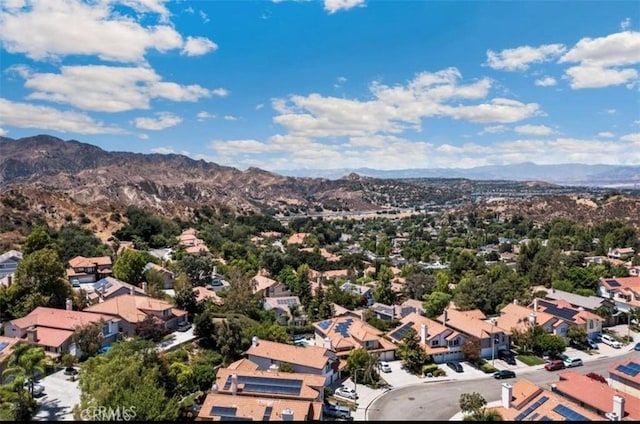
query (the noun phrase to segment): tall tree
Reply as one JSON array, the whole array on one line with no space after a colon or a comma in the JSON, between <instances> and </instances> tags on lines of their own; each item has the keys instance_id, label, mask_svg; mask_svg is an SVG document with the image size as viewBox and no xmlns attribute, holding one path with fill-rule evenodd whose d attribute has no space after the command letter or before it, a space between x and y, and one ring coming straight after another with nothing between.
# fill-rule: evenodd
<instances>
[{"instance_id":1,"label":"tall tree","mask_svg":"<svg viewBox=\"0 0 640 424\"><path fill-rule=\"evenodd\" d=\"M100 321L77 328L74 332L72 337L75 344L82 354L82 358L87 358L95 355L102 346L103 340L103 335L102 333L104 324L104 320L100 320Z\"/></svg>"},{"instance_id":2,"label":"tall tree","mask_svg":"<svg viewBox=\"0 0 640 424\"><path fill-rule=\"evenodd\" d=\"M412 327L405 335L402 340L398 345L398 355L402 361L403 364L411 373L418 374L422 372L422 366L428 361L428 356L419 344L417 340L417 333Z\"/></svg>"},{"instance_id":3,"label":"tall tree","mask_svg":"<svg viewBox=\"0 0 640 424\"><path fill-rule=\"evenodd\" d=\"M26 381L30 395L33 397L33 391L35 382L39 376L45 376L45 371L46 355L43 348L29 343L20 343L14 346L13 352L9 359L7 368L3 372L3 378L7 378L8 376L12 376L16 379Z\"/></svg>"},{"instance_id":4,"label":"tall tree","mask_svg":"<svg viewBox=\"0 0 640 424\"><path fill-rule=\"evenodd\" d=\"M25 240L22 247L22 251L23 255L28 255L39 250L47 248L52 248L54 245L53 241L46 226L38 226L33 228Z\"/></svg>"},{"instance_id":5,"label":"tall tree","mask_svg":"<svg viewBox=\"0 0 640 424\"><path fill-rule=\"evenodd\" d=\"M237 320L232 319L230 320L226 320L216 325L216 343L220 352L223 356L225 365L234 361L240 357L243 351L243 328Z\"/></svg>"},{"instance_id":6,"label":"tall tree","mask_svg":"<svg viewBox=\"0 0 640 424\"><path fill-rule=\"evenodd\" d=\"M116 260L113 267L113 273L115 277L121 280L135 285L141 282L145 266L149 261L149 253L137 251L136 250L128 249L121 253L121 255Z\"/></svg>"}]
</instances>

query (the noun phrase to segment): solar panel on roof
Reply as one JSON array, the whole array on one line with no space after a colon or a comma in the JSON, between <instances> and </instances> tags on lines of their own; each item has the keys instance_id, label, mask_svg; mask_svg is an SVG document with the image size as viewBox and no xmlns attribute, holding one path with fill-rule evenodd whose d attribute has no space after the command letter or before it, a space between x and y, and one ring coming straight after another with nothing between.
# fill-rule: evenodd
<instances>
[{"instance_id":1,"label":"solar panel on roof","mask_svg":"<svg viewBox=\"0 0 640 424\"><path fill-rule=\"evenodd\" d=\"M626 365L630 368L640 370L640 364L635 362L630 362L630 363Z\"/></svg>"},{"instance_id":2,"label":"solar panel on roof","mask_svg":"<svg viewBox=\"0 0 640 424\"><path fill-rule=\"evenodd\" d=\"M0 345L0 352L1 352L10 344L7 342L1 342Z\"/></svg>"},{"instance_id":3,"label":"solar panel on roof","mask_svg":"<svg viewBox=\"0 0 640 424\"><path fill-rule=\"evenodd\" d=\"M521 421L527 416L537 409L537 408L543 404L549 399L546 395L540 398L540 399L530 406L524 411L518 415L515 419L515 421Z\"/></svg>"},{"instance_id":4,"label":"solar panel on roof","mask_svg":"<svg viewBox=\"0 0 640 424\"><path fill-rule=\"evenodd\" d=\"M400 341L404 338L405 335L414 324L413 322L407 322L390 334L389 336L394 339Z\"/></svg>"},{"instance_id":5,"label":"solar panel on roof","mask_svg":"<svg viewBox=\"0 0 640 424\"><path fill-rule=\"evenodd\" d=\"M324 330L328 329L332 322L332 320L326 320L318 323L318 326L322 329Z\"/></svg>"},{"instance_id":6,"label":"solar panel on roof","mask_svg":"<svg viewBox=\"0 0 640 424\"><path fill-rule=\"evenodd\" d=\"M263 417L263 421L268 421L270 420L270 416L272 412L272 406L268 406L265 410L264 416Z\"/></svg>"},{"instance_id":7,"label":"solar panel on roof","mask_svg":"<svg viewBox=\"0 0 640 424\"><path fill-rule=\"evenodd\" d=\"M617 280L613 279L606 280L606 282L612 287L619 287L620 285L620 284Z\"/></svg>"},{"instance_id":8,"label":"solar panel on roof","mask_svg":"<svg viewBox=\"0 0 640 424\"><path fill-rule=\"evenodd\" d=\"M262 393L299 396L302 385L302 380L286 379L251 376L238 376L238 384L243 384L244 386L243 390L246 392ZM229 376L226 381L223 390L230 390L231 386L231 376Z\"/></svg>"},{"instance_id":9,"label":"solar panel on roof","mask_svg":"<svg viewBox=\"0 0 640 424\"><path fill-rule=\"evenodd\" d=\"M210 415L222 416L227 417L235 417L236 415L237 408L235 407L231 407L213 406L211 409Z\"/></svg>"},{"instance_id":10,"label":"solar panel on roof","mask_svg":"<svg viewBox=\"0 0 640 424\"><path fill-rule=\"evenodd\" d=\"M542 416L540 419L540 421L553 421L552 419L545 415L546 416Z\"/></svg>"},{"instance_id":11,"label":"solar panel on roof","mask_svg":"<svg viewBox=\"0 0 640 424\"><path fill-rule=\"evenodd\" d=\"M635 365L634 367L630 366L632 364L626 365L617 365L616 370L628 375L632 377L635 377L639 372L640 374L640 366L637 365L639 364L632 363Z\"/></svg>"},{"instance_id":12,"label":"solar panel on roof","mask_svg":"<svg viewBox=\"0 0 640 424\"><path fill-rule=\"evenodd\" d=\"M558 405L552 409L553 411L561 415L569 421L591 421L590 419L579 413L574 411L571 409L563 405Z\"/></svg>"}]
</instances>

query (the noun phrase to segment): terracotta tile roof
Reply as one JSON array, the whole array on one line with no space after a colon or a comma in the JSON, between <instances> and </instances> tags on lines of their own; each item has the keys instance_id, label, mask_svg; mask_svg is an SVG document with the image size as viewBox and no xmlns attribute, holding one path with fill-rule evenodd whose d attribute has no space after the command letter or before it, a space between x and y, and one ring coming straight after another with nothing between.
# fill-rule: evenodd
<instances>
[{"instance_id":1,"label":"terracotta tile roof","mask_svg":"<svg viewBox=\"0 0 640 424\"><path fill-rule=\"evenodd\" d=\"M42 346L53 347L59 347L73 336L74 332L69 330L65 330L54 328L41 327L37 327L36 340L37 344Z\"/></svg>"},{"instance_id":2,"label":"terracotta tile roof","mask_svg":"<svg viewBox=\"0 0 640 424\"><path fill-rule=\"evenodd\" d=\"M294 244L303 244L305 237L309 234L307 233L296 233L292 235L287 239L287 244L291 245Z\"/></svg>"},{"instance_id":3,"label":"terracotta tile roof","mask_svg":"<svg viewBox=\"0 0 640 424\"><path fill-rule=\"evenodd\" d=\"M101 279L91 284L90 288L86 289L88 294L96 293L102 293L106 299L119 290L124 287L129 291L132 290L138 295L144 296L145 294L144 290L132 284L127 283L118 279L114 277L109 276Z\"/></svg>"},{"instance_id":4,"label":"terracotta tile roof","mask_svg":"<svg viewBox=\"0 0 640 424\"><path fill-rule=\"evenodd\" d=\"M573 307L570 303L565 300L557 299L559 300L547 299L534 299L534 310L546 312L554 316L555 308L562 310L573 311L576 313L570 318L564 318L561 316L557 316L570 322L577 324L585 324L589 319L599 321L605 321L602 317L581 308Z\"/></svg>"},{"instance_id":5,"label":"terracotta tile roof","mask_svg":"<svg viewBox=\"0 0 640 424\"><path fill-rule=\"evenodd\" d=\"M265 290L279 283L275 280L266 276L259 274L252 278L252 281L255 283L254 292L255 293L259 292L257 291Z\"/></svg>"},{"instance_id":6,"label":"terracotta tile roof","mask_svg":"<svg viewBox=\"0 0 640 424\"><path fill-rule=\"evenodd\" d=\"M608 370L609 376L615 376L616 379L621 380L629 381L633 383L636 387L640 386L640 372L634 375L618 370L618 367L622 367L629 366L630 363L640 364L640 359L636 358L631 358L621 362L617 363L611 366Z\"/></svg>"},{"instance_id":7,"label":"terracotta tile roof","mask_svg":"<svg viewBox=\"0 0 640 424\"><path fill-rule=\"evenodd\" d=\"M437 338L443 337L448 340L456 337L460 335L460 333L454 329L445 327L441 324L422 315L414 312L408 315L400 320L400 326L390 331L387 336L392 340L396 340L390 336L401 326L405 324L411 323L411 328L415 329L419 342L419 344L427 354L435 354L448 352L450 350L448 346L431 346L430 340ZM427 334L427 344L421 344L421 325L426 324ZM395 341L399 342L400 340Z\"/></svg>"},{"instance_id":8,"label":"terracotta tile roof","mask_svg":"<svg viewBox=\"0 0 640 424\"><path fill-rule=\"evenodd\" d=\"M608 289L612 291L618 291L624 289L631 289L640 290L640 276L635 277L616 277L606 278L604 277L600 278L600 283Z\"/></svg>"},{"instance_id":9,"label":"terracotta tile roof","mask_svg":"<svg viewBox=\"0 0 640 424\"><path fill-rule=\"evenodd\" d=\"M335 262L340 260L340 256L338 256L329 252L324 248L321 248L319 251L322 257L331 262ZM310 253L313 253L314 249L315 248L308 247L307 248L303 248L299 250Z\"/></svg>"},{"instance_id":10,"label":"terracotta tile roof","mask_svg":"<svg viewBox=\"0 0 640 424\"><path fill-rule=\"evenodd\" d=\"M445 310L445 314L440 315L436 320L448 327L451 327L465 334L473 336L482 339L487 338L492 332L495 333L502 331L506 334L510 334L510 330L505 329L479 318L480 316L484 317L484 314L473 311L460 311L450 308ZM444 323L444 315L447 315L446 323Z\"/></svg>"},{"instance_id":11,"label":"terracotta tile roof","mask_svg":"<svg viewBox=\"0 0 640 424\"><path fill-rule=\"evenodd\" d=\"M112 263L110 256L93 257L89 257L77 256L69 260L69 266L73 268L77 268L81 267L84 268L89 267L93 267L97 264L99 266L107 265L111 267Z\"/></svg>"},{"instance_id":12,"label":"terracotta tile roof","mask_svg":"<svg viewBox=\"0 0 640 424\"><path fill-rule=\"evenodd\" d=\"M0 343L5 347L0 350L0 364L13 353L13 348L17 343L21 341L21 339L12 337L0 336Z\"/></svg>"},{"instance_id":13,"label":"terracotta tile roof","mask_svg":"<svg viewBox=\"0 0 640 424\"><path fill-rule=\"evenodd\" d=\"M353 270L347 269L342 269L338 270L331 270L323 272L322 275L323 277L328 279L335 278L345 277L349 276L352 271Z\"/></svg>"},{"instance_id":14,"label":"terracotta tile roof","mask_svg":"<svg viewBox=\"0 0 640 424\"><path fill-rule=\"evenodd\" d=\"M514 329L525 331L530 327L530 315L534 313L533 309L521 305L510 303L501 309L501 316L497 318L496 325L501 328L510 331ZM543 326L548 324L551 325L555 324L559 325L563 322L552 315L546 313L539 310L535 315L536 324Z\"/></svg>"},{"instance_id":15,"label":"terracotta tile roof","mask_svg":"<svg viewBox=\"0 0 640 424\"><path fill-rule=\"evenodd\" d=\"M10 321L12 324L19 328L24 329L34 326L38 327L39 332L41 327L45 327L73 331L77 328L100 321L101 318L106 321L113 320L113 317L107 315L92 313L86 309L83 311L79 311L42 307L38 307L24 317Z\"/></svg>"},{"instance_id":16,"label":"terracotta tile roof","mask_svg":"<svg viewBox=\"0 0 640 424\"><path fill-rule=\"evenodd\" d=\"M219 393L209 393L206 398L196 420L207 420L220 421L226 419L228 420L227 416L213 415L213 412L225 412L234 416L237 420L252 421L284 421L282 414L287 409L292 415L291 421L319 421L321 417L321 412L322 404L318 402L313 402L300 400L263 398L259 397L237 396ZM213 409L217 407L222 409Z\"/></svg>"},{"instance_id":17,"label":"terracotta tile roof","mask_svg":"<svg viewBox=\"0 0 640 424\"><path fill-rule=\"evenodd\" d=\"M584 408L570 402L565 398L548 390L546 390L525 379L521 379L513 384L512 393L512 400L509 408L506 408L502 405L498 407L489 407L488 409L497 411L503 417L503 421L516 421L517 417L519 421L539 421L543 420L560 421L565 421L567 418L554 410L558 407L563 407L568 408L575 412L580 414L589 420L596 421L602 421L604 418ZM540 400L538 407L524 416L520 415L525 413L529 407L537 403ZM544 397L548 398L546 400L542 399Z\"/></svg>"},{"instance_id":18,"label":"terracotta tile roof","mask_svg":"<svg viewBox=\"0 0 640 424\"><path fill-rule=\"evenodd\" d=\"M412 307L419 311L423 311L424 310L423 303L422 301L414 299L406 299L402 304L402 306L405 306Z\"/></svg>"},{"instance_id":19,"label":"terracotta tile roof","mask_svg":"<svg viewBox=\"0 0 640 424\"><path fill-rule=\"evenodd\" d=\"M219 368L216 377L216 384L220 393L232 393L232 388L226 383L231 381L231 376L235 374L241 379L244 376L249 377L268 378L273 379L275 386L278 380L296 380L300 381L300 391L296 394L267 394L254 391L249 387L245 388L243 384L239 380L238 391L238 396L253 396L303 399L310 401L319 400L325 385L326 379L323 375L317 375L301 373L290 373L274 371L259 370L237 369Z\"/></svg>"},{"instance_id":20,"label":"terracotta tile roof","mask_svg":"<svg viewBox=\"0 0 640 424\"><path fill-rule=\"evenodd\" d=\"M384 333L376 328L357 318L352 316L341 316L314 323L313 324L315 332L321 334L324 338L328 337L331 341L332 345L339 355L346 353L342 351L363 347L365 341L378 341L380 348L366 350L373 352L392 350L396 349L395 345L383 337Z\"/></svg>"},{"instance_id":21,"label":"terracotta tile roof","mask_svg":"<svg viewBox=\"0 0 640 424\"><path fill-rule=\"evenodd\" d=\"M224 304L224 299L217 295L215 291L207 289L206 287L198 286L193 288L194 292L196 292L196 302L200 302L206 299L211 299L215 304L220 305Z\"/></svg>"},{"instance_id":22,"label":"terracotta tile roof","mask_svg":"<svg viewBox=\"0 0 640 424\"><path fill-rule=\"evenodd\" d=\"M631 395L617 390L604 383L590 378L584 375L574 371L564 371L557 374L560 380L553 384L559 392L587 406L589 406L605 413L613 411L613 396L616 395L622 396L625 400L624 406L625 416L623 419L636 421L640 420L640 398Z\"/></svg>"},{"instance_id":23,"label":"terracotta tile roof","mask_svg":"<svg viewBox=\"0 0 640 424\"><path fill-rule=\"evenodd\" d=\"M246 358L242 358L242 359L236 361L230 364L227 368L227 369L234 370L247 370L251 371L258 370L259 366L255 363Z\"/></svg>"},{"instance_id":24,"label":"terracotta tile roof","mask_svg":"<svg viewBox=\"0 0 640 424\"><path fill-rule=\"evenodd\" d=\"M115 297L85 308L85 311L92 312L96 312L120 317L130 323L140 323L148 316L144 311L160 312L171 308L172 314L169 318L176 316L183 316L186 312L172 307L171 303L145 296L139 296L124 295Z\"/></svg>"},{"instance_id":25,"label":"terracotta tile roof","mask_svg":"<svg viewBox=\"0 0 640 424\"><path fill-rule=\"evenodd\" d=\"M266 358L270 358L274 360L321 370L326 366L330 358L330 354L329 350L323 347L316 346L300 347L287 344L274 342L265 340L258 340L257 346L252 345L247 351L247 355L251 355Z\"/></svg>"}]
</instances>

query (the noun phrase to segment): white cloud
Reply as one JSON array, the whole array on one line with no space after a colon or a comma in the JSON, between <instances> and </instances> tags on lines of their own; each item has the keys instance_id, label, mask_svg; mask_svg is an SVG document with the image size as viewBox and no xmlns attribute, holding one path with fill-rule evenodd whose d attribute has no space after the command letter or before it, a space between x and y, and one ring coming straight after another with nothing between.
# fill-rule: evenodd
<instances>
[{"instance_id":1,"label":"white cloud","mask_svg":"<svg viewBox=\"0 0 640 424\"><path fill-rule=\"evenodd\" d=\"M212 41L204 37L194 37L188 36L182 50L182 54L189 56L194 56L203 55L211 51L214 51L218 49L218 45Z\"/></svg>"},{"instance_id":2,"label":"white cloud","mask_svg":"<svg viewBox=\"0 0 640 424\"><path fill-rule=\"evenodd\" d=\"M164 154L174 154L177 152L171 147L156 147L156 148L149 149L151 153Z\"/></svg>"},{"instance_id":3,"label":"white cloud","mask_svg":"<svg viewBox=\"0 0 640 424\"><path fill-rule=\"evenodd\" d=\"M222 118L225 120L230 121L236 121L238 118L232 115L226 115Z\"/></svg>"},{"instance_id":4,"label":"white cloud","mask_svg":"<svg viewBox=\"0 0 640 424\"><path fill-rule=\"evenodd\" d=\"M7 135L8 131L2 128L0 128L0 136L4 136Z\"/></svg>"},{"instance_id":5,"label":"white cloud","mask_svg":"<svg viewBox=\"0 0 640 424\"><path fill-rule=\"evenodd\" d=\"M365 6L365 0L324 0L324 9L330 14L334 13L341 10L347 10L351 9L355 7L361 7Z\"/></svg>"},{"instance_id":6,"label":"white cloud","mask_svg":"<svg viewBox=\"0 0 640 424\"><path fill-rule=\"evenodd\" d=\"M570 50L560 58L559 63L579 62L579 65L570 67L564 75L570 82L571 87L575 89L586 88L596 88L629 83L638 80L638 71L627 66L640 64L640 32L626 31L597 38L583 38Z\"/></svg>"},{"instance_id":7,"label":"white cloud","mask_svg":"<svg viewBox=\"0 0 640 424\"><path fill-rule=\"evenodd\" d=\"M486 98L491 86L491 80L485 78L466 85L460 84L461 75L457 69L449 68L435 73L425 72L418 74L404 86L400 85L390 86L375 82L369 86L373 98L364 101L333 97L327 97L314 93L307 96L293 95L286 99L272 99L272 106L279 114L274 118L274 122L285 127L293 135L311 137L361 136L379 133L400 133L409 128L420 131L423 118L434 117L447 117L485 123L510 123L541 114L539 107L535 102L526 104L515 100L495 98L483 103L473 105L465 104L452 105L452 101L467 101Z\"/></svg>"},{"instance_id":8,"label":"white cloud","mask_svg":"<svg viewBox=\"0 0 640 424\"><path fill-rule=\"evenodd\" d=\"M197 120L199 121L203 121L209 119L214 119L218 116L210 113L206 111L202 111L197 114Z\"/></svg>"},{"instance_id":9,"label":"white cloud","mask_svg":"<svg viewBox=\"0 0 640 424\"><path fill-rule=\"evenodd\" d=\"M553 134L554 130L544 125L531 125L527 124L527 125L518 126L514 128L514 131L520 134L536 135L540 136Z\"/></svg>"},{"instance_id":10,"label":"white cloud","mask_svg":"<svg viewBox=\"0 0 640 424\"><path fill-rule=\"evenodd\" d=\"M36 128L40 130L46 130L84 134L120 134L125 132L120 128L111 126L106 126L100 121L95 120L86 114L70 111L63 111L46 106L42 106L26 103L13 102L5 99L0 98L0 125L17 127L22 128Z\"/></svg>"},{"instance_id":11,"label":"white cloud","mask_svg":"<svg viewBox=\"0 0 640 424\"><path fill-rule=\"evenodd\" d=\"M599 112L599 114L608 115L613 115L617 114L617 110L612 108L608 109L606 109Z\"/></svg>"},{"instance_id":12,"label":"white cloud","mask_svg":"<svg viewBox=\"0 0 640 424\"><path fill-rule=\"evenodd\" d=\"M199 11L200 18L202 19L203 23L207 23L211 20L210 19L207 14L203 11Z\"/></svg>"},{"instance_id":13,"label":"white cloud","mask_svg":"<svg viewBox=\"0 0 640 424\"><path fill-rule=\"evenodd\" d=\"M620 136L620 140L625 141L627 141L635 143L640 143L640 133L633 133L625 135L621 137Z\"/></svg>"},{"instance_id":14,"label":"white cloud","mask_svg":"<svg viewBox=\"0 0 640 424\"><path fill-rule=\"evenodd\" d=\"M616 135L611 132L599 132L597 135L598 137L603 138L611 138L615 136Z\"/></svg>"},{"instance_id":15,"label":"white cloud","mask_svg":"<svg viewBox=\"0 0 640 424\"><path fill-rule=\"evenodd\" d=\"M507 126L503 125L496 125L498 126L493 126L485 127L482 131L478 133L478 135L491 134L500 133L508 131L509 129Z\"/></svg>"},{"instance_id":16,"label":"white cloud","mask_svg":"<svg viewBox=\"0 0 640 424\"><path fill-rule=\"evenodd\" d=\"M182 122L181 118L171 113L167 112L159 112L155 114L158 118L153 118L145 117L135 118L134 125L136 128L148 130L155 130L153 131L161 130L175 126Z\"/></svg>"},{"instance_id":17,"label":"white cloud","mask_svg":"<svg viewBox=\"0 0 640 424\"><path fill-rule=\"evenodd\" d=\"M150 137L146 134L142 133L138 135L138 138L143 139L141 140L146 140Z\"/></svg>"},{"instance_id":18,"label":"white cloud","mask_svg":"<svg viewBox=\"0 0 640 424\"><path fill-rule=\"evenodd\" d=\"M229 95L229 91L223 88L216 88L211 91L212 94L217 96L220 97L225 97Z\"/></svg>"},{"instance_id":19,"label":"white cloud","mask_svg":"<svg viewBox=\"0 0 640 424\"><path fill-rule=\"evenodd\" d=\"M16 9L5 9L0 11L0 39L4 48L11 53L22 53L34 60L56 59L69 55L97 55L100 59L124 62L142 62L147 49L153 49L162 52L183 47L183 37L170 25L151 25L145 28L133 18L114 11L115 1L96 1L88 3L78 0L34 0L26 3L24 8ZM168 13L162 1L142 0L126 2L138 12L151 12L160 14L161 20L166 18Z\"/></svg>"},{"instance_id":20,"label":"white cloud","mask_svg":"<svg viewBox=\"0 0 640 424\"><path fill-rule=\"evenodd\" d=\"M142 67L118 67L98 65L86 66L62 66L60 74L44 73L33 74L26 80L25 87L35 91L26 98L69 104L84 110L108 112L121 112L136 109L149 109L151 99L161 98L179 102L194 102L204 97L210 97L213 92L198 85L190 85L184 86L169 82L163 82L153 69Z\"/></svg>"},{"instance_id":21,"label":"white cloud","mask_svg":"<svg viewBox=\"0 0 640 424\"><path fill-rule=\"evenodd\" d=\"M625 31L630 27L631 23L631 19L628 17L627 17L620 23L620 27L622 31Z\"/></svg>"},{"instance_id":22,"label":"white cloud","mask_svg":"<svg viewBox=\"0 0 640 424\"><path fill-rule=\"evenodd\" d=\"M532 63L542 63L553 59L567 50L563 44L550 44L537 47L525 46L503 50L500 52L495 52L491 50L487 50L487 60L486 65L496 70L517 71L523 71L529 68Z\"/></svg>"},{"instance_id":23,"label":"white cloud","mask_svg":"<svg viewBox=\"0 0 640 424\"><path fill-rule=\"evenodd\" d=\"M544 87L553 86L557 84L557 82L555 78L548 76L545 77L540 79L536 79L534 83L536 86L540 86Z\"/></svg>"},{"instance_id":24,"label":"white cloud","mask_svg":"<svg viewBox=\"0 0 640 424\"><path fill-rule=\"evenodd\" d=\"M282 150L280 146L273 144L264 143L256 140L249 139L245 140L214 140L208 143L208 148L215 150L221 154L260 154Z\"/></svg>"},{"instance_id":25,"label":"white cloud","mask_svg":"<svg viewBox=\"0 0 640 424\"><path fill-rule=\"evenodd\" d=\"M265 106L263 105L265 104L261 103L257 105L256 104L255 110L258 111L256 110L260 110Z\"/></svg>"}]
</instances>

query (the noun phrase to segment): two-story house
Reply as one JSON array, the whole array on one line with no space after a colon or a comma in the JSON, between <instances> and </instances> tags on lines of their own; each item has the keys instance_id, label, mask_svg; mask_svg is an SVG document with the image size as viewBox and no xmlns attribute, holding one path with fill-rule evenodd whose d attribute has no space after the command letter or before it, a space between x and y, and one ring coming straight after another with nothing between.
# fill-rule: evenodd
<instances>
[{"instance_id":1,"label":"two-story house","mask_svg":"<svg viewBox=\"0 0 640 424\"><path fill-rule=\"evenodd\" d=\"M276 318L276 322L282 325L287 325L291 323L295 326L300 326L306 324L306 316L301 306L300 299L296 296L283 296L281 297L265 297L263 300L263 308L266 310L270 310L274 311Z\"/></svg>"},{"instance_id":2,"label":"two-story house","mask_svg":"<svg viewBox=\"0 0 640 424\"><path fill-rule=\"evenodd\" d=\"M148 262L143 269L145 273L146 272L151 270L157 273L162 277L163 285L162 289L172 289L175 281L175 274L171 271L163 267L152 262Z\"/></svg>"},{"instance_id":3,"label":"two-story house","mask_svg":"<svg viewBox=\"0 0 640 424\"><path fill-rule=\"evenodd\" d=\"M599 316L582 308L576 308L564 300L548 300L536 298L532 304L534 313L544 312L567 322L571 325L579 326L585 329L588 338L594 340L598 338L602 333L602 324L604 320Z\"/></svg>"},{"instance_id":4,"label":"two-story house","mask_svg":"<svg viewBox=\"0 0 640 424\"><path fill-rule=\"evenodd\" d=\"M467 339L463 334L450 327L446 327L441 324L422 315L414 312L401 319L399 326L388 333L387 337L396 344L402 342L407 333L410 329L414 329L419 339L419 345L432 359L435 363L443 363L454 360L462 360L464 357L461 347Z\"/></svg>"},{"instance_id":5,"label":"two-story house","mask_svg":"<svg viewBox=\"0 0 640 424\"><path fill-rule=\"evenodd\" d=\"M369 306L373 305L375 301L374 299L373 292L371 288L363 285L354 284L350 282L345 282L339 287L344 291L353 294L361 296L366 300L366 305Z\"/></svg>"},{"instance_id":6,"label":"two-story house","mask_svg":"<svg viewBox=\"0 0 640 424\"><path fill-rule=\"evenodd\" d=\"M511 303L500 309L500 315L495 322L498 327L506 329L512 333L516 331L523 333L535 326L540 326L548 333L562 337L568 342L567 333L571 323L560 318L544 312L540 310L536 312L531 308L515 303Z\"/></svg>"},{"instance_id":7,"label":"two-story house","mask_svg":"<svg viewBox=\"0 0 640 424\"><path fill-rule=\"evenodd\" d=\"M598 293L601 297L609 299L613 301L618 310L625 312L640 307L640 277L612 277L610 278L602 277L599 281Z\"/></svg>"},{"instance_id":8,"label":"two-story house","mask_svg":"<svg viewBox=\"0 0 640 424\"><path fill-rule=\"evenodd\" d=\"M604 317L603 326L612 326L620 323L620 314L613 300L597 296L584 296L577 294L551 288L544 297L549 300L562 300L567 302L575 308L580 308L596 314L598 310L608 311L608 315Z\"/></svg>"},{"instance_id":9,"label":"two-story house","mask_svg":"<svg viewBox=\"0 0 640 424\"><path fill-rule=\"evenodd\" d=\"M69 260L69 266L67 270L67 276L70 283L75 286L85 283L93 283L101 279L112 275L112 259L108 256L90 257L77 256Z\"/></svg>"},{"instance_id":10,"label":"two-story house","mask_svg":"<svg viewBox=\"0 0 640 424\"><path fill-rule=\"evenodd\" d=\"M5 277L14 273L17 268L18 263L22 260L22 252L15 250L10 250L0 255L0 279Z\"/></svg>"},{"instance_id":11,"label":"two-story house","mask_svg":"<svg viewBox=\"0 0 640 424\"><path fill-rule=\"evenodd\" d=\"M279 282L261 273L259 273L253 277L251 281L253 285L253 292L256 293L262 292L264 297L278 297L291 296L292 294L282 282Z\"/></svg>"},{"instance_id":12,"label":"two-story house","mask_svg":"<svg viewBox=\"0 0 640 424\"><path fill-rule=\"evenodd\" d=\"M338 360L335 352L322 346L312 346L302 347L259 339L254 336L251 347L246 352L248 360L258 365L258 370L270 370L279 367L281 363L286 363L292 366L294 372L299 373L324 376L325 380L325 384L330 386L338 377Z\"/></svg>"}]
</instances>

